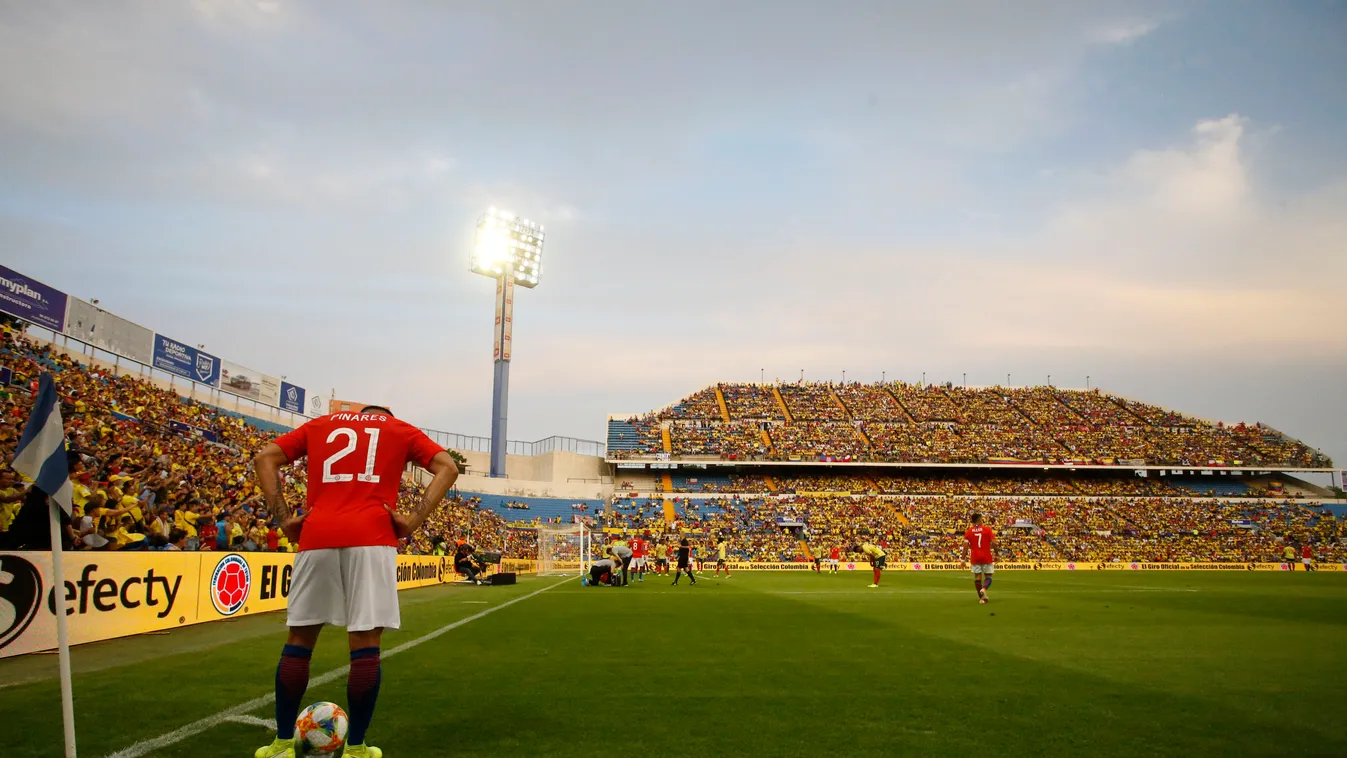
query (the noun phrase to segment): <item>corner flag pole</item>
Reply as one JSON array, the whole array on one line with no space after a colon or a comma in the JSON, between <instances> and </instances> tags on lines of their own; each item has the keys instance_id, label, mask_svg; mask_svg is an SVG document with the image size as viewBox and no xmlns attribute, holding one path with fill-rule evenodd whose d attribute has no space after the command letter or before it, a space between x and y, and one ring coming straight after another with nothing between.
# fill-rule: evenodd
<instances>
[{"instance_id":1,"label":"corner flag pole","mask_svg":"<svg viewBox=\"0 0 1347 758\"><path fill-rule=\"evenodd\" d=\"M76 741L73 702L73 692L67 620L62 602L55 611L57 631L58 655L64 732L65 758L76 758ZM59 504L49 496L52 576L55 587L62 587L64 582L63 557L63 542L61 537Z\"/></svg>"},{"instance_id":2,"label":"corner flag pole","mask_svg":"<svg viewBox=\"0 0 1347 758\"><path fill-rule=\"evenodd\" d=\"M73 516L72 487L69 477L68 453L55 383L52 374L44 372L40 376L38 389L29 418L23 430L17 447L12 469L32 480L34 488L46 495L50 514L50 546L54 585L64 587L63 554L60 523L62 513ZM67 622L63 604L55 609L61 686L65 758L76 758L76 749L72 683ZM53 589L53 597L62 597Z\"/></svg>"}]
</instances>

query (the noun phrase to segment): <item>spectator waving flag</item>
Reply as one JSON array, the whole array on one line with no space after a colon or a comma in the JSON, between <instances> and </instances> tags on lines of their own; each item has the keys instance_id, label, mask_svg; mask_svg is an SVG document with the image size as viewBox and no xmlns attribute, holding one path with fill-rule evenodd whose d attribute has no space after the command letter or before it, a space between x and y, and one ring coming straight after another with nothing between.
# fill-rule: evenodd
<instances>
[{"instance_id":1,"label":"spectator waving flag","mask_svg":"<svg viewBox=\"0 0 1347 758\"><path fill-rule=\"evenodd\" d=\"M13 464L14 470L34 480L36 487L54 500L69 516L72 512L72 487L69 477L65 438L57 393L52 375L44 372L40 378L37 396L30 416L21 436Z\"/></svg>"}]
</instances>

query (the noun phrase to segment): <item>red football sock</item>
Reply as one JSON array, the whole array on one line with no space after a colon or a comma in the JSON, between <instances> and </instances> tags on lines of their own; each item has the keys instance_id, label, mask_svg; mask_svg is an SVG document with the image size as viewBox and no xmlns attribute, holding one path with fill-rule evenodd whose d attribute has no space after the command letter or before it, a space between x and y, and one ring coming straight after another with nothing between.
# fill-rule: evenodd
<instances>
[{"instance_id":1,"label":"red football sock","mask_svg":"<svg viewBox=\"0 0 1347 758\"><path fill-rule=\"evenodd\" d=\"M873 570L874 584L879 584L880 580L881 572L879 568L874 568Z\"/></svg>"},{"instance_id":2,"label":"red football sock","mask_svg":"<svg viewBox=\"0 0 1347 758\"><path fill-rule=\"evenodd\" d=\"M983 579L975 579L974 582L977 590L980 595L983 588Z\"/></svg>"}]
</instances>

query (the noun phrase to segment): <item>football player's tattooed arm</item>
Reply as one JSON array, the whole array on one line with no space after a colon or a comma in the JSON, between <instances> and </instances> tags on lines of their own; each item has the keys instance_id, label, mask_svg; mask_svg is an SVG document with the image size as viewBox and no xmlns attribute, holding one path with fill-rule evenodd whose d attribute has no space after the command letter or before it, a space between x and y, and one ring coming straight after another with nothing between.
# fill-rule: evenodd
<instances>
[{"instance_id":1,"label":"football player's tattooed arm","mask_svg":"<svg viewBox=\"0 0 1347 758\"><path fill-rule=\"evenodd\" d=\"M458 478L459 472L457 464L446 452L440 452L433 457L428 468L434 477L427 487L421 504L416 513L418 526L422 523L439 507Z\"/></svg>"},{"instance_id":2,"label":"football player's tattooed arm","mask_svg":"<svg viewBox=\"0 0 1347 758\"><path fill-rule=\"evenodd\" d=\"M293 514L284 497L284 490L280 470L282 466L288 463L285 454L279 446L274 443L268 443L258 453L254 459L254 468L269 514L283 522L292 518Z\"/></svg>"}]
</instances>

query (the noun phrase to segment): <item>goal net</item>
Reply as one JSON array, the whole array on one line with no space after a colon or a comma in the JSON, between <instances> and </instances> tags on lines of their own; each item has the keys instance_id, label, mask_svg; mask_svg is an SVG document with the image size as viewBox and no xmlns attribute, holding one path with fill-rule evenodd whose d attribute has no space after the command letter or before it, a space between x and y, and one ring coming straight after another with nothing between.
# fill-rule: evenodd
<instances>
[{"instance_id":1,"label":"goal net","mask_svg":"<svg viewBox=\"0 0 1347 758\"><path fill-rule=\"evenodd\" d=\"M543 576L552 575L579 575L588 571L592 562L591 531L581 523L562 526L548 526L538 527L538 574Z\"/></svg>"}]
</instances>

